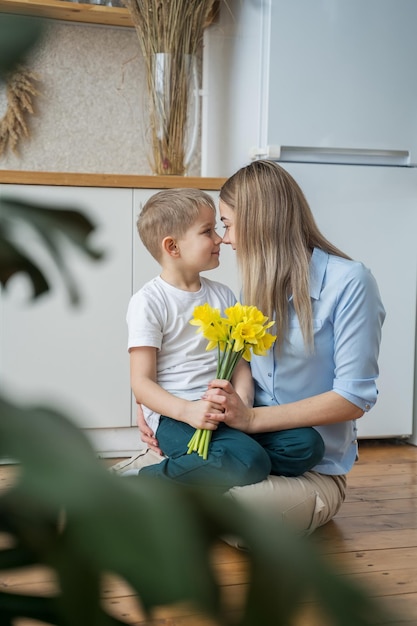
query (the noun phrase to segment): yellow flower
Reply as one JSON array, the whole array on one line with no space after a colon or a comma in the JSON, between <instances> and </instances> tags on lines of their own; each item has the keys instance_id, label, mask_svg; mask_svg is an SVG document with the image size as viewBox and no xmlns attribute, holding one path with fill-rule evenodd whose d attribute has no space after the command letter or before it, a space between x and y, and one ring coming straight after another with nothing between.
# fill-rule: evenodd
<instances>
[{"instance_id":1,"label":"yellow flower","mask_svg":"<svg viewBox=\"0 0 417 626\"><path fill-rule=\"evenodd\" d=\"M235 343L234 350L238 352L245 348L245 344L256 345L260 336L266 332L260 324L254 324L249 321L245 322L240 322L236 327L232 328L231 336Z\"/></svg>"},{"instance_id":2,"label":"yellow flower","mask_svg":"<svg viewBox=\"0 0 417 626\"><path fill-rule=\"evenodd\" d=\"M193 318L190 322L191 325L199 326L198 332L202 332L203 336L206 328L222 319L220 313L219 309L213 308L209 304L205 303L206 304L195 307L193 314Z\"/></svg>"},{"instance_id":3,"label":"yellow flower","mask_svg":"<svg viewBox=\"0 0 417 626\"><path fill-rule=\"evenodd\" d=\"M253 347L253 354L260 356L265 356L267 352L271 347L275 341L276 337L266 332L262 337L259 338L257 345Z\"/></svg>"},{"instance_id":4,"label":"yellow flower","mask_svg":"<svg viewBox=\"0 0 417 626\"><path fill-rule=\"evenodd\" d=\"M193 315L194 316L190 323L199 327L197 332L201 332L209 342L205 350L211 350L220 345L220 350L224 350L228 337L228 329L224 319L221 317L219 309L214 308L207 304L195 307Z\"/></svg>"},{"instance_id":5,"label":"yellow flower","mask_svg":"<svg viewBox=\"0 0 417 626\"><path fill-rule=\"evenodd\" d=\"M268 322L268 318L254 306L247 306L237 303L225 310L226 318L221 317L219 310L210 307L207 303L195 308L193 318L189 323L199 327L197 332L201 332L208 341L207 351L217 347L219 355L216 376L221 379L231 380L234 369L241 357L250 362L252 352L258 355L265 355L277 337L266 332L275 322ZM195 451L206 460L208 455L208 448L211 437L213 431L202 429L197 429L188 445L188 453Z\"/></svg>"},{"instance_id":6,"label":"yellow flower","mask_svg":"<svg viewBox=\"0 0 417 626\"><path fill-rule=\"evenodd\" d=\"M243 351L242 355L245 360L250 361L251 357L251 350L258 355L264 355L276 338L265 331L272 326L274 322L268 322L268 318L254 306L243 306L238 303L234 307L230 307L224 311L228 317L228 322L231 326L231 337L234 341L233 350L237 352Z\"/></svg>"},{"instance_id":7,"label":"yellow flower","mask_svg":"<svg viewBox=\"0 0 417 626\"><path fill-rule=\"evenodd\" d=\"M244 306L237 302L234 306L229 307L225 309L225 311L227 322L230 326L234 327L240 322L244 320L247 316L245 311L248 307Z\"/></svg>"}]
</instances>

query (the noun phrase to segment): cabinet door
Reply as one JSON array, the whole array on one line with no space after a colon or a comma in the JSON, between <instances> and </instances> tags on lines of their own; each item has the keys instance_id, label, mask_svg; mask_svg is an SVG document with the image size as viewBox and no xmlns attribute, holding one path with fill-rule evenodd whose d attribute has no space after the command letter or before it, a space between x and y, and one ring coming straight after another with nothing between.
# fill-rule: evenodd
<instances>
[{"instance_id":1,"label":"cabinet door","mask_svg":"<svg viewBox=\"0 0 417 626\"><path fill-rule=\"evenodd\" d=\"M84 429L105 429L131 426L131 413L125 311L131 292L132 243L131 228L132 191L115 189L2 185L1 193L58 208L69 207L80 210L98 226L92 237L93 246L105 252L104 259L95 263L81 253L68 248L66 257L81 294L81 304L77 307L71 306L65 289L44 248L27 227L21 229L26 247L47 268L52 279L52 291L33 301L30 286L23 276L14 277L2 294L1 356L1 375L3 387L16 401L32 403L40 402L57 407Z\"/></svg>"}]
</instances>

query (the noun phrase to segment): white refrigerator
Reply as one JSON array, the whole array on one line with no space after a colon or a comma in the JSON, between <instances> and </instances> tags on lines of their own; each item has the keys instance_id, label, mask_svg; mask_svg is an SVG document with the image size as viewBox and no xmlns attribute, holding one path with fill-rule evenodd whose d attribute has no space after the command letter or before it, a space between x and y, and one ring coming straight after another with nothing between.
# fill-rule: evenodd
<instances>
[{"instance_id":1,"label":"white refrigerator","mask_svg":"<svg viewBox=\"0 0 417 626\"><path fill-rule=\"evenodd\" d=\"M302 188L324 235L353 258L363 261L376 277L387 313L380 354L379 398L376 405L358 424L359 437L404 437L417 444L415 399L416 377L417 228L417 3L413 0L230 0L222 6L219 22L206 31L204 52L202 174L208 176L228 176L254 158L274 158L292 174Z\"/></svg>"}]
</instances>

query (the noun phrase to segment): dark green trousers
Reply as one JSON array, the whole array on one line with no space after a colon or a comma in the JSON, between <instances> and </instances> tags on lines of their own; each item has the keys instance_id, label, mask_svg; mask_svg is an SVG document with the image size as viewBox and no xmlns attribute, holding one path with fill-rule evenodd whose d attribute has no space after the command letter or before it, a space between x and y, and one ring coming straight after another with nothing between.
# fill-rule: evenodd
<instances>
[{"instance_id":1,"label":"dark green trousers","mask_svg":"<svg viewBox=\"0 0 417 626\"><path fill-rule=\"evenodd\" d=\"M269 433L263 433L251 436L222 424L213 432L207 460L202 459L196 452L187 455L188 443L194 433L194 427L161 415L156 435L160 448L168 458L158 464L143 468L140 473L157 476L191 485L210 485L224 492L234 486L241 486L262 481L270 474L289 476L298 476L311 469L322 459L324 452L324 443L318 432L312 428L301 428Z\"/></svg>"}]
</instances>

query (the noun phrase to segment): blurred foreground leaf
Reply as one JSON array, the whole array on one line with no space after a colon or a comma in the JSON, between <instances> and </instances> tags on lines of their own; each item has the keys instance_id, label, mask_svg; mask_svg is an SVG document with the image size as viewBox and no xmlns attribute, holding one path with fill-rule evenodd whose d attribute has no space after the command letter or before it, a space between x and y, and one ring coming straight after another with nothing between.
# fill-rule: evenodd
<instances>
[{"instance_id":1,"label":"blurred foreground leaf","mask_svg":"<svg viewBox=\"0 0 417 626\"><path fill-rule=\"evenodd\" d=\"M57 573L61 589L56 597L41 601L30 596L21 597L17 607L8 594L0 593L0 619L11 619L12 615L32 617L39 611L39 617L48 623L69 626L98 626L121 623L108 616L100 604L100 583L103 573L113 572L128 582L138 594L145 610L184 601L190 601L201 611L216 618L218 624L249 626L288 626L294 624L303 602L315 600L336 626L366 626L374 624L380 610L364 593L348 583L325 565L306 540L295 536L274 520L257 518L232 500L205 490L189 489L175 483L146 477L121 477L110 474L98 460L83 433L58 412L43 407L23 408L3 398L0 402L0 456L8 456L20 461L18 481L0 500L0 528L14 536L14 547L0 552L0 568L24 566L31 562L47 565ZM249 586L246 605L242 617L228 616L220 600L220 590L212 562L211 549L223 536L238 536L248 548ZM65 522L60 527L63 511Z\"/></svg>"},{"instance_id":2,"label":"blurred foreground leaf","mask_svg":"<svg viewBox=\"0 0 417 626\"><path fill-rule=\"evenodd\" d=\"M44 31L44 22L38 18L12 14L0 13L0 79L6 79L8 75L17 66L25 61L29 53L42 36Z\"/></svg>"},{"instance_id":3,"label":"blurred foreground leaf","mask_svg":"<svg viewBox=\"0 0 417 626\"><path fill-rule=\"evenodd\" d=\"M61 208L57 209L4 196L0 200L0 284L5 286L11 277L19 273L25 273L32 283L34 298L49 290L50 286L46 274L31 256L23 242L16 240L15 233L20 223L30 227L43 244L59 271L69 294L72 303L77 303L79 299L78 289L70 271L65 261L65 249L62 245L64 241L77 248L93 260L102 258L102 253L90 247L88 239L95 227L91 221L81 213L70 208Z\"/></svg>"}]
</instances>

